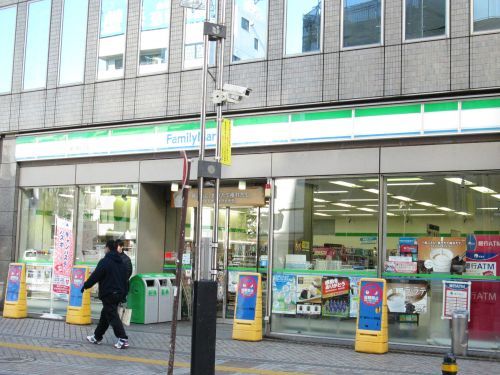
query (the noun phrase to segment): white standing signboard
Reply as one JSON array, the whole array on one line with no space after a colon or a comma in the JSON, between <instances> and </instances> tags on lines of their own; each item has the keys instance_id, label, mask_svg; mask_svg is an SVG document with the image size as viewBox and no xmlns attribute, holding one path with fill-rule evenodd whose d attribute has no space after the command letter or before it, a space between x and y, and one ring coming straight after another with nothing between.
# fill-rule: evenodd
<instances>
[{"instance_id":1,"label":"white standing signboard","mask_svg":"<svg viewBox=\"0 0 500 375\"><path fill-rule=\"evenodd\" d=\"M467 311L468 315L468 319L470 322L470 314L471 292L471 282L447 281L443 281L443 300L442 319L451 319L455 311Z\"/></svg>"}]
</instances>

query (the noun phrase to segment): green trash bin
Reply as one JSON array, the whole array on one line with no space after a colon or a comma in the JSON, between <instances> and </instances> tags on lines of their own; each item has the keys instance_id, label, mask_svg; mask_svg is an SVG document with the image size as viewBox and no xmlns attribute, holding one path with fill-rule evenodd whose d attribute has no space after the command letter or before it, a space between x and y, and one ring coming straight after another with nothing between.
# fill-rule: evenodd
<instances>
[{"instance_id":1,"label":"green trash bin","mask_svg":"<svg viewBox=\"0 0 500 375\"><path fill-rule=\"evenodd\" d=\"M127 299L127 305L132 311L131 322L141 324L158 323L158 306L159 301L158 290L155 274L138 274L131 278L130 283L129 291Z\"/></svg>"}]
</instances>

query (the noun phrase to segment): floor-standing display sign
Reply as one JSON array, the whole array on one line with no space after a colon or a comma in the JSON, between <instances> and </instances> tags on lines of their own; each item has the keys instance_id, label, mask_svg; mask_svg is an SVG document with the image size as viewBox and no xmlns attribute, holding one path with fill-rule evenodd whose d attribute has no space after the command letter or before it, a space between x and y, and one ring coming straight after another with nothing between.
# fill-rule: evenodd
<instances>
[{"instance_id":1,"label":"floor-standing display sign","mask_svg":"<svg viewBox=\"0 0 500 375\"><path fill-rule=\"evenodd\" d=\"M383 279L371 278L361 278L360 283L359 312L357 321L356 332L355 350L359 352L382 354L388 352L388 321L387 302L386 281Z\"/></svg>"},{"instance_id":2,"label":"floor-standing display sign","mask_svg":"<svg viewBox=\"0 0 500 375\"><path fill-rule=\"evenodd\" d=\"M8 318L23 318L27 317L27 301L26 278L26 265L22 263L11 263L9 266L5 299L4 306L3 317Z\"/></svg>"},{"instance_id":3,"label":"floor-standing display sign","mask_svg":"<svg viewBox=\"0 0 500 375\"><path fill-rule=\"evenodd\" d=\"M262 341L262 290L261 275L258 273L239 273L236 300L235 312L232 338L237 340L252 341Z\"/></svg>"},{"instance_id":4,"label":"floor-standing display sign","mask_svg":"<svg viewBox=\"0 0 500 375\"><path fill-rule=\"evenodd\" d=\"M468 314L468 319L470 322L470 312L471 290L471 282L443 281L443 300L442 319L452 319L453 313L456 311L466 311Z\"/></svg>"},{"instance_id":5,"label":"floor-standing display sign","mask_svg":"<svg viewBox=\"0 0 500 375\"><path fill-rule=\"evenodd\" d=\"M89 267L85 266L76 266L72 268L69 298L69 302L67 308L66 322L72 324L77 324L82 325L87 324L91 324L91 316L90 297L91 289L87 289L82 294L81 289L85 281L89 277L90 273Z\"/></svg>"}]
</instances>

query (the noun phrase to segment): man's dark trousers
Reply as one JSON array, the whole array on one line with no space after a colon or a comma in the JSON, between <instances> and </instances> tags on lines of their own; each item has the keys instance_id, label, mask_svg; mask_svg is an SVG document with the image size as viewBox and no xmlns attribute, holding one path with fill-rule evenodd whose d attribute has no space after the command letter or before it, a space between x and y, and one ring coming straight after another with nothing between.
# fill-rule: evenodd
<instances>
[{"instance_id":1,"label":"man's dark trousers","mask_svg":"<svg viewBox=\"0 0 500 375\"><path fill-rule=\"evenodd\" d=\"M122 299L121 295L117 294L111 294L101 299L103 306L101 313L99 322L94 334L95 338L99 341L102 340L103 336L110 325L112 326L115 336L119 338L126 339L128 338L124 329L123 324L118 314L118 305Z\"/></svg>"}]
</instances>

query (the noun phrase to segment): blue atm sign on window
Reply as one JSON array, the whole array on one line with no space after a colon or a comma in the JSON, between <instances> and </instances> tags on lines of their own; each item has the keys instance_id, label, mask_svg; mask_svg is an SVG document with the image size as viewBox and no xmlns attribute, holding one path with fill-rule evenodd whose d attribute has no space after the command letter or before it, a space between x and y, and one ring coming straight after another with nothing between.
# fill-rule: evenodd
<instances>
[{"instance_id":1,"label":"blue atm sign on window","mask_svg":"<svg viewBox=\"0 0 500 375\"><path fill-rule=\"evenodd\" d=\"M73 267L72 273L70 289L69 306L76 307L82 307L82 300L83 294L81 293L81 289L83 285L85 280L86 268L82 267L83 268Z\"/></svg>"},{"instance_id":2,"label":"blue atm sign on window","mask_svg":"<svg viewBox=\"0 0 500 375\"><path fill-rule=\"evenodd\" d=\"M235 315L235 319L244 320L254 320L255 318L257 296L258 282L258 276L250 275L239 275L238 286L237 303Z\"/></svg>"},{"instance_id":3,"label":"blue atm sign on window","mask_svg":"<svg viewBox=\"0 0 500 375\"><path fill-rule=\"evenodd\" d=\"M383 289L384 287L382 282L362 281L360 291L360 304L358 325L358 329L362 330L381 331L383 303Z\"/></svg>"}]
</instances>

